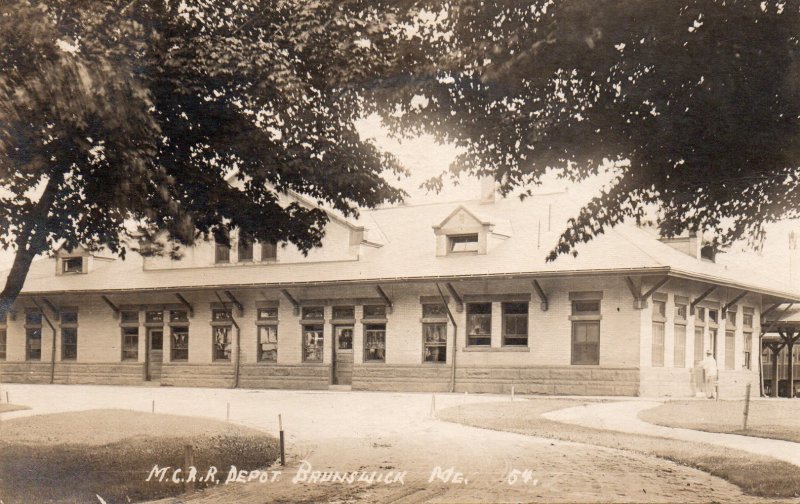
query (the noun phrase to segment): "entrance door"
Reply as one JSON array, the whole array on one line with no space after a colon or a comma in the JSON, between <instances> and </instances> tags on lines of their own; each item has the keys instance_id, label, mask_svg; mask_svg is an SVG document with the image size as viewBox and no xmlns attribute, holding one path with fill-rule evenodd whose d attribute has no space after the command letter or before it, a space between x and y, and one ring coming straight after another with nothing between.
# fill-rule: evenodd
<instances>
[{"instance_id":1,"label":"entrance door","mask_svg":"<svg viewBox=\"0 0 800 504\"><path fill-rule=\"evenodd\" d=\"M161 377L161 373L163 356L163 339L164 331L161 329L148 329L148 345L147 349L148 353L147 366L147 375L146 379L149 381L160 381Z\"/></svg>"},{"instance_id":2,"label":"entrance door","mask_svg":"<svg viewBox=\"0 0 800 504\"><path fill-rule=\"evenodd\" d=\"M334 333L335 337L334 346L334 361L333 382L337 385L352 385L353 357L353 326L348 325L334 326Z\"/></svg>"}]
</instances>

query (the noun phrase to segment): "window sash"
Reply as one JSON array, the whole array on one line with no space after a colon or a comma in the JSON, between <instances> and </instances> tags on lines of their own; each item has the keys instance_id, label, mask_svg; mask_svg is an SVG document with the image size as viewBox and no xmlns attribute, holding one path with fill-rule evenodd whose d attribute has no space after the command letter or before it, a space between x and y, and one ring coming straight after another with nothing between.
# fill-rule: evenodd
<instances>
[{"instance_id":1,"label":"window sash","mask_svg":"<svg viewBox=\"0 0 800 504\"><path fill-rule=\"evenodd\" d=\"M212 357L213 361L230 361L232 345L231 340L232 325L220 325L212 327L212 336L213 350Z\"/></svg>"},{"instance_id":2,"label":"window sash","mask_svg":"<svg viewBox=\"0 0 800 504\"><path fill-rule=\"evenodd\" d=\"M231 246L215 242L215 263L230 263L230 247Z\"/></svg>"},{"instance_id":3,"label":"window sash","mask_svg":"<svg viewBox=\"0 0 800 504\"><path fill-rule=\"evenodd\" d=\"M77 257L79 258L66 258L62 259L62 273L82 273L83 269L83 258Z\"/></svg>"},{"instance_id":4,"label":"window sash","mask_svg":"<svg viewBox=\"0 0 800 504\"><path fill-rule=\"evenodd\" d=\"M42 348L41 339L42 339L41 328L26 328L26 360L33 361L40 361Z\"/></svg>"},{"instance_id":5,"label":"window sash","mask_svg":"<svg viewBox=\"0 0 800 504\"><path fill-rule=\"evenodd\" d=\"M665 322L652 322L652 336L651 365L654 367L663 367L665 358Z\"/></svg>"},{"instance_id":6,"label":"window sash","mask_svg":"<svg viewBox=\"0 0 800 504\"><path fill-rule=\"evenodd\" d=\"M263 242L261 244L261 261L273 261L277 259L277 246L275 243Z\"/></svg>"},{"instance_id":7,"label":"window sash","mask_svg":"<svg viewBox=\"0 0 800 504\"><path fill-rule=\"evenodd\" d=\"M122 361L138 361L139 331L138 327L124 327L122 330Z\"/></svg>"},{"instance_id":8,"label":"window sash","mask_svg":"<svg viewBox=\"0 0 800 504\"><path fill-rule=\"evenodd\" d=\"M238 241L238 251L237 249L238 262L253 262L253 254L254 244L253 240L249 239L245 237L240 237Z\"/></svg>"},{"instance_id":9,"label":"window sash","mask_svg":"<svg viewBox=\"0 0 800 504\"><path fill-rule=\"evenodd\" d=\"M574 321L572 324L572 350L571 363L574 365L599 365L600 321Z\"/></svg>"},{"instance_id":10,"label":"window sash","mask_svg":"<svg viewBox=\"0 0 800 504\"><path fill-rule=\"evenodd\" d=\"M78 315L77 311L71 310L67 311L60 311L60 325L74 325L78 324Z\"/></svg>"},{"instance_id":11,"label":"window sash","mask_svg":"<svg viewBox=\"0 0 800 504\"><path fill-rule=\"evenodd\" d=\"M457 253L460 252L478 252L478 234L470 234L468 235L456 235L448 236L449 244L449 251Z\"/></svg>"},{"instance_id":12,"label":"window sash","mask_svg":"<svg viewBox=\"0 0 800 504\"><path fill-rule=\"evenodd\" d=\"M303 327L303 362L323 362L324 337L324 327L321 325L307 325Z\"/></svg>"},{"instance_id":13,"label":"window sash","mask_svg":"<svg viewBox=\"0 0 800 504\"><path fill-rule=\"evenodd\" d=\"M528 314L512 313L507 313L503 315L503 345L508 346L526 346L528 343Z\"/></svg>"},{"instance_id":14,"label":"window sash","mask_svg":"<svg viewBox=\"0 0 800 504\"><path fill-rule=\"evenodd\" d=\"M351 306L334 306L332 310L332 319L347 320L355 319L355 307Z\"/></svg>"},{"instance_id":15,"label":"window sash","mask_svg":"<svg viewBox=\"0 0 800 504\"><path fill-rule=\"evenodd\" d=\"M447 311L446 307L444 303L426 303L422 305L422 314L423 318L447 318Z\"/></svg>"},{"instance_id":16,"label":"window sash","mask_svg":"<svg viewBox=\"0 0 800 504\"><path fill-rule=\"evenodd\" d=\"M744 362L744 368L749 370L752 369L751 357L752 341L752 332L743 332L744 346L743 350Z\"/></svg>"},{"instance_id":17,"label":"window sash","mask_svg":"<svg viewBox=\"0 0 800 504\"><path fill-rule=\"evenodd\" d=\"M310 306L308 307L302 307L302 320L324 320L324 307L320 306Z\"/></svg>"},{"instance_id":18,"label":"window sash","mask_svg":"<svg viewBox=\"0 0 800 504\"><path fill-rule=\"evenodd\" d=\"M0 329L0 360L5 361L7 357L7 329Z\"/></svg>"},{"instance_id":19,"label":"window sash","mask_svg":"<svg viewBox=\"0 0 800 504\"><path fill-rule=\"evenodd\" d=\"M164 311L146 311L145 315L145 319L146 323L164 323Z\"/></svg>"},{"instance_id":20,"label":"window sash","mask_svg":"<svg viewBox=\"0 0 800 504\"><path fill-rule=\"evenodd\" d=\"M385 361L386 339L386 324L369 324L365 325L364 336L364 361Z\"/></svg>"},{"instance_id":21,"label":"window sash","mask_svg":"<svg viewBox=\"0 0 800 504\"><path fill-rule=\"evenodd\" d=\"M423 361L427 362L442 363L446 362L447 332L447 323L423 323Z\"/></svg>"},{"instance_id":22,"label":"window sash","mask_svg":"<svg viewBox=\"0 0 800 504\"><path fill-rule=\"evenodd\" d=\"M733 370L735 366L735 332L731 330L725 331L725 369Z\"/></svg>"},{"instance_id":23,"label":"window sash","mask_svg":"<svg viewBox=\"0 0 800 504\"><path fill-rule=\"evenodd\" d=\"M188 327L181 326L179 327L172 327L170 337L170 354L171 352L170 361L188 361L189 339L189 334Z\"/></svg>"},{"instance_id":24,"label":"window sash","mask_svg":"<svg viewBox=\"0 0 800 504\"><path fill-rule=\"evenodd\" d=\"M467 303L467 346L491 346L491 323L492 303Z\"/></svg>"},{"instance_id":25,"label":"window sash","mask_svg":"<svg viewBox=\"0 0 800 504\"><path fill-rule=\"evenodd\" d=\"M77 358L78 337L77 328L61 328L62 354L61 356L62 360L76 360Z\"/></svg>"},{"instance_id":26,"label":"window sash","mask_svg":"<svg viewBox=\"0 0 800 504\"><path fill-rule=\"evenodd\" d=\"M666 320L666 302L658 300L653 300L652 316L654 320Z\"/></svg>"},{"instance_id":27,"label":"window sash","mask_svg":"<svg viewBox=\"0 0 800 504\"><path fill-rule=\"evenodd\" d=\"M572 315L600 315L600 300L573 300L572 303Z\"/></svg>"},{"instance_id":28,"label":"window sash","mask_svg":"<svg viewBox=\"0 0 800 504\"><path fill-rule=\"evenodd\" d=\"M368 319L381 319L386 318L386 306L381 304L382 305L363 305L363 318Z\"/></svg>"},{"instance_id":29,"label":"window sash","mask_svg":"<svg viewBox=\"0 0 800 504\"><path fill-rule=\"evenodd\" d=\"M673 366L677 368L682 368L686 367L686 345L687 329L685 325L674 325L674 338L675 340L673 356Z\"/></svg>"},{"instance_id":30,"label":"window sash","mask_svg":"<svg viewBox=\"0 0 800 504\"><path fill-rule=\"evenodd\" d=\"M125 324L139 324L139 311L129 310L122 310L120 313L120 323Z\"/></svg>"},{"instance_id":31,"label":"window sash","mask_svg":"<svg viewBox=\"0 0 800 504\"><path fill-rule=\"evenodd\" d=\"M258 362L277 362L278 342L278 334L276 325L262 325L257 328L258 338Z\"/></svg>"}]
</instances>

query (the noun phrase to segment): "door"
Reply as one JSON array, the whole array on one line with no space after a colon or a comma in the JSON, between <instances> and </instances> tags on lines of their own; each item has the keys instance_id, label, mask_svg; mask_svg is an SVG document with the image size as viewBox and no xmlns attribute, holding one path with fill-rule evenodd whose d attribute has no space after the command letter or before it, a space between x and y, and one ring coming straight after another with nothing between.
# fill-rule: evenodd
<instances>
[{"instance_id":1,"label":"door","mask_svg":"<svg viewBox=\"0 0 800 504\"><path fill-rule=\"evenodd\" d=\"M335 338L334 345L334 359L333 382L337 385L352 385L353 357L353 326L348 325L346 326L335 326L334 331Z\"/></svg>"},{"instance_id":2,"label":"door","mask_svg":"<svg viewBox=\"0 0 800 504\"><path fill-rule=\"evenodd\" d=\"M161 329L148 329L148 341L147 350L148 354L147 363L147 374L146 379L149 381L160 381L163 356L163 339L164 331Z\"/></svg>"}]
</instances>

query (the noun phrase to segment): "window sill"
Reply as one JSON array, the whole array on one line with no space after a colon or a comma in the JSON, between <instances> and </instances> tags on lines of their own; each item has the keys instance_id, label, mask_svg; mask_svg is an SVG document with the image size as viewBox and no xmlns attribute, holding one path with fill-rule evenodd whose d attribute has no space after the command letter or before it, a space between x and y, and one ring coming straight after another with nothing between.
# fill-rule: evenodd
<instances>
[{"instance_id":1,"label":"window sill","mask_svg":"<svg viewBox=\"0 0 800 504\"><path fill-rule=\"evenodd\" d=\"M600 315L570 315L569 318L570 321L598 321L602 320L602 316Z\"/></svg>"},{"instance_id":2,"label":"window sill","mask_svg":"<svg viewBox=\"0 0 800 504\"><path fill-rule=\"evenodd\" d=\"M530 347L516 346L493 347L485 346L486 347L478 346L470 346L466 347L462 347L462 352L530 352Z\"/></svg>"}]
</instances>

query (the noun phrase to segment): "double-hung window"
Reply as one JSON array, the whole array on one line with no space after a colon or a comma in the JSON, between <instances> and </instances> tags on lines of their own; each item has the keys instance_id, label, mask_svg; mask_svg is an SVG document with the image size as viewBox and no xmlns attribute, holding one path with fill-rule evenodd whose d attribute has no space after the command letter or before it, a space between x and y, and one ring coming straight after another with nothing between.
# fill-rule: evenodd
<instances>
[{"instance_id":1,"label":"double-hung window","mask_svg":"<svg viewBox=\"0 0 800 504\"><path fill-rule=\"evenodd\" d=\"M264 306L257 308L257 334L258 340L257 357L259 362L277 362L278 346L278 306Z\"/></svg>"},{"instance_id":2,"label":"double-hung window","mask_svg":"<svg viewBox=\"0 0 800 504\"><path fill-rule=\"evenodd\" d=\"M651 365L654 367L663 367L665 359L665 338L666 316L666 300L653 299L652 304L652 334L651 357Z\"/></svg>"},{"instance_id":3,"label":"double-hung window","mask_svg":"<svg viewBox=\"0 0 800 504\"><path fill-rule=\"evenodd\" d=\"M506 302L502 304L502 325L503 329L502 338L502 346L528 346L528 302Z\"/></svg>"},{"instance_id":4,"label":"double-hung window","mask_svg":"<svg viewBox=\"0 0 800 504\"><path fill-rule=\"evenodd\" d=\"M77 310L71 309L62 309L60 313L61 339L61 359L65 361L68 360L77 360L78 342L78 314Z\"/></svg>"},{"instance_id":5,"label":"double-hung window","mask_svg":"<svg viewBox=\"0 0 800 504\"><path fill-rule=\"evenodd\" d=\"M232 314L230 309L226 308L212 308L212 318L211 322L212 330L212 361L231 361L232 331Z\"/></svg>"},{"instance_id":6,"label":"double-hung window","mask_svg":"<svg viewBox=\"0 0 800 504\"><path fill-rule=\"evenodd\" d=\"M576 292L570 294L572 305L571 317L572 325L572 341L571 364L576 365L598 365L600 360L600 337L601 303L602 293L587 292L587 293Z\"/></svg>"},{"instance_id":7,"label":"double-hung window","mask_svg":"<svg viewBox=\"0 0 800 504\"><path fill-rule=\"evenodd\" d=\"M491 346L492 304L488 302L486 303L467 303L467 346Z\"/></svg>"}]
</instances>

